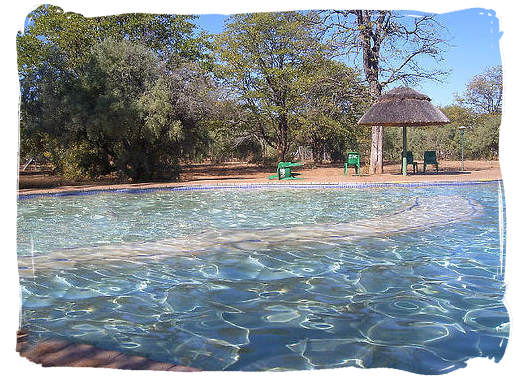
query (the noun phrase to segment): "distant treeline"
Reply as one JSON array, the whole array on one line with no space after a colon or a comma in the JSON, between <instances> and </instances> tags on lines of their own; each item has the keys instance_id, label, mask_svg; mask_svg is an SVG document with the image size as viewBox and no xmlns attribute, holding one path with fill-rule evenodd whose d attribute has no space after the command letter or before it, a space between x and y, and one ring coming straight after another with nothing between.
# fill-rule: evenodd
<instances>
[{"instance_id":1,"label":"distant treeline","mask_svg":"<svg viewBox=\"0 0 516 378\"><path fill-rule=\"evenodd\" d=\"M49 163L54 171L69 178L90 178L113 173L136 181L177 178L181 163L208 160L219 162L234 159L264 163L292 159L300 146L311 149L315 161L341 161L348 150L359 150L367 160L372 130L357 126L357 121L372 103L373 97L360 70L346 66L341 58L343 47L322 28L329 17L322 12L292 12L245 14L230 17L222 34L211 36L197 30L192 16L131 14L91 18L72 13L65 13L58 7L42 6L31 13L24 33L17 36L19 74L21 90L20 128L20 160L32 158ZM459 157L461 141L458 126L465 126L465 157L474 159L497 158L501 107L501 67L495 67L473 78L456 104L443 109L452 122L450 126L409 130L410 149L417 155L428 149L437 150L441 159ZM401 130L394 128L385 130L384 152L388 159L398 159L401 154Z\"/></svg>"}]
</instances>

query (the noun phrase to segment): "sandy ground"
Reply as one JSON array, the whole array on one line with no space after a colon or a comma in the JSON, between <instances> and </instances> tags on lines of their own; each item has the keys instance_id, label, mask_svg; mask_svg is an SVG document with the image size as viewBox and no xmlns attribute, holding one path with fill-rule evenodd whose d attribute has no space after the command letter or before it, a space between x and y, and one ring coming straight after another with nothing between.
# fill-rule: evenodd
<instances>
[{"instance_id":1,"label":"sandy ground","mask_svg":"<svg viewBox=\"0 0 516 378\"><path fill-rule=\"evenodd\" d=\"M461 172L461 161L442 161L437 174L433 166L428 167L427 172L423 173L422 164L419 165L419 172L414 174L410 165L407 176L401 175L399 164L385 165L383 174L377 175L368 175L367 170L360 176L355 175L353 167L345 177L343 167L335 165L326 165L318 167L307 165L292 171L300 174L301 180L269 180L268 176L274 173L274 169L261 167L253 164L237 163L227 163L223 165L200 164L185 167L178 182L123 183L107 179L95 182L75 184L66 182L61 178L54 176L39 174L20 174L18 194L37 194L70 191L134 188L152 188L182 186L218 185L255 183L286 184L332 183L380 183L478 181L502 179L498 161L465 161L465 170Z\"/></svg>"}]
</instances>

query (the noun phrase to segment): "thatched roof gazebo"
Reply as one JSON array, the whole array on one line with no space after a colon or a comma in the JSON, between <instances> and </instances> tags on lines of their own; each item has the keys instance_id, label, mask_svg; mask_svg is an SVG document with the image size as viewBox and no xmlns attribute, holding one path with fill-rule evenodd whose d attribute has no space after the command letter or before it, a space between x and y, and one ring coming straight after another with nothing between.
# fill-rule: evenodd
<instances>
[{"instance_id":1,"label":"thatched roof gazebo","mask_svg":"<svg viewBox=\"0 0 516 378\"><path fill-rule=\"evenodd\" d=\"M427 96L407 87L399 87L389 91L380 97L361 118L358 123L359 125L372 126L390 126L403 127L403 175L406 175L406 171L407 161L406 157L407 145L407 134L406 127L443 125L451 122L448 118L438 109L430 103L431 99Z\"/></svg>"}]
</instances>

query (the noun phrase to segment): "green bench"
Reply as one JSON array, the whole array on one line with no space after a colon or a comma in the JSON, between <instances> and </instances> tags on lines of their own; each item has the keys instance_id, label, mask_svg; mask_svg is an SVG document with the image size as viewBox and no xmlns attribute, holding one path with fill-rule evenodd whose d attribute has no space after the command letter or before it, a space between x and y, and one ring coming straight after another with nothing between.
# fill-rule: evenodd
<instances>
[{"instance_id":1,"label":"green bench","mask_svg":"<svg viewBox=\"0 0 516 378\"><path fill-rule=\"evenodd\" d=\"M355 174L361 175L360 174L360 156L358 152L349 152L347 155L347 160L345 164L344 165L344 174L347 175L348 167L349 166L354 166L355 168Z\"/></svg>"},{"instance_id":2,"label":"green bench","mask_svg":"<svg viewBox=\"0 0 516 378\"><path fill-rule=\"evenodd\" d=\"M300 177L295 177L300 174L294 173L290 170L294 167L298 167L303 165L302 163L284 162L279 162L277 168L277 173L274 175L269 176L269 179L276 179L280 180L284 179L286 180L299 179L303 179Z\"/></svg>"}]
</instances>

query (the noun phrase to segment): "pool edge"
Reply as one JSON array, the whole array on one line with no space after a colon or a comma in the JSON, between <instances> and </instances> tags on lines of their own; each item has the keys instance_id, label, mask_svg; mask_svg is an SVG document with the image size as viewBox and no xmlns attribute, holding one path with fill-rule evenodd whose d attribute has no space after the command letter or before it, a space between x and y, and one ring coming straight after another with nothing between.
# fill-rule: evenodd
<instances>
[{"instance_id":1,"label":"pool edge","mask_svg":"<svg viewBox=\"0 0 516 378\"><path fill-rule=\"evenodd\" d=\"M402 187L452 186L477 185L498 183L503 185L503 179L483 179L485 180L463 181L430 181L408 182L341 182L298 182L300 183L286 182L236 183L193 184L171 184L167 185L153 184L143 187L133 187L122 185L122 186L92 189L84 188L76 188L68 190L64 190L41 192L23 194L17 193L17 199L21 200L44 197L60 197L84 195L91 195L105 193L126 193L134 194L161 191L174 191L232 189L253 189L276 188L305 189L329 189L334 188L338 189L365 188Z\"/></svg>"}]
</instances>

